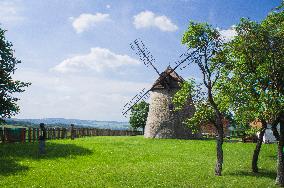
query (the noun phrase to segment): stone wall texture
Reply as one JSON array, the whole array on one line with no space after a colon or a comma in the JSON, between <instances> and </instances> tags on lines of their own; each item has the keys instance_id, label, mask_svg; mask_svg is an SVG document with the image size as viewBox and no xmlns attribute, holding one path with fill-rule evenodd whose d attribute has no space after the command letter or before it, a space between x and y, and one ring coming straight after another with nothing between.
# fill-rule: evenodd
<instances>
[{"instance_id":1,"label":"stone wall texture","mask_svg":"<svg viewBox=\"0 0 284 188\"><path fill-rule=\"evenodd\" d=\"M151 92L150 99L150 103L148 116L145 128L144 137L149 138L168 138L187 139L200 138L201 133L193 134L190 128L186 127L183 123L184 120L189 117L194 113L194 108L188 104L184 109L178 112L170 111L169 106L171 102L171 97L173 97L177 90L171 90L169 91L165 89L159 89Z\"/></svg>"}]
</instances>

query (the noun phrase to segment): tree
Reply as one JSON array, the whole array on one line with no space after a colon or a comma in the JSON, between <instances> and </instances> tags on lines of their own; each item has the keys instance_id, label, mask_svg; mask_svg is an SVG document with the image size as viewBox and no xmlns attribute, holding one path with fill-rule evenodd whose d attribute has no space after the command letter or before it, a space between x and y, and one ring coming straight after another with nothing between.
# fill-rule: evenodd
<instances>
[{"instance_id":1,"label":"tree","mask_svg":"<svg viewBox=\"0 0 284 188\"><path fill-rule=\"evenodd\" d=\"M12 76L14 73L16 69L16 65L22 62L18 60L14 57L14 51L12 48L12 43L7 41L5 37L5 30L4 30L0 28L0 121L3 122L3 118L9 118L19 112L19 107L16 102L20 99L12 95L15 93L24 92L24 88L30 85L30 83L27 83L16 80L13 80Z\"/></svg>"},{"instance_id":2,"label":"tree","mask_svg":"<svg viewBox=\"0 0 284 188\"><path fill-rule=\"evenodd\" d=\"M272 127L274 134L278 141L278 162L276 183L280 185L280 186L284 186L284 157L283 153L284 145L284 62L284 2L283 0L281 6L278 7L278 11L275 11L268 15L265 20L263 20L261 24L263 29L267 30L268 36L268 43L269 49L267 55L270 55L271 60L268 68L270 71L269 78L270 76L269 85L269 92L273 100L273 105L270 109L274 116L274 120L272 123ZM280 122L280 132L277 131L276 126Z\"/></svg>"},{"instance_id":3,"label":"tree","mask_svg":"<svg viewBox=\"0 0 284 188\"><path fill-rule=\"evenodd\" d=\"M144 101L143 101L134 105L132 109L131 108L130 121L129 119L130 124L135 130L139 128L142 128L144 134L144 130L146 123L149 110L149 104Z\"/></svg>"},{"instance_id":4,"label":"tree","mask_svg":"<svg viewBox=\"0 0 284 188\"><path fill-rule=\"evenodd\" d=\"M222 82L219 82L220 88L223 92L223 96L226 96L229 100L221 102L229 102L230 109L234 112L238 124L243 126L258 119L261 122L262 126L253 156L252 161L252 172L258 172L258 168L257 163L259 154L263 140L263 136L267 127L267 122L269 118L266 110L269 108L269 103L263 101L266 94L268 78L268 74L265 68L265 62L268 62L269 56L265 56L263 52L265 43L265 34L258 23L243 18L236 28L237 35L224 49L224 51L227 55L223 69L221 78Z\"/></svg>"},{"instance_id":5,"label":"tree","mask_svg":"<svg viewBox=\"0 0 284 188\"><path fill-rule=\"evenodd\" d=\"M283 62L284 58L284 15L282 11L269 14L266 19L259 23L246 19L242 19L236 28L237 36L230 42L224 46L223 50L218 56L226 63L222 68L221 80L218 83L222 94L227 100L220 101L226 104L234 114L236 119L239 124L247 124L255 120L259 120L262 124L258 141L255 148L252 160L252 172L258 172L257 162L263 139L263 136L268 123L272 123L272 128L275 135L278 140L278 160L277 183L284 187L284 171L283 156L284 132L281 132L281 123L281 117L283 117L284 99L283 94L284 90L283 86L284 82L284 66ZM280 121L280 135L277 130L276 126Z\"/></svg>"},{"instance_id":6,"label":"tree","mask_svg":"<svg viewBox=\"0 0 284 188\"><path fill-rule=\"evenodd\" d=\"M196 111L192 117L186 121L191 127L200 125L200 123L205 122L210 122L216 129L217 135L216 139L217 143L216 147L217 155L217 159L215 169L215 175L221 176L223 161L223 149L222 149L224 133L222 121L224 117L223 109L219 106L217 97L219 92L214 89L219 78L219 71L222 64L218 64L214 63L217 54L222 48L223 43L219 32L206 23L200 23L190 22L188 28L185 32L182 39L182 44L186 45L190 49L197 52L197 55L192 59L194 64L196 64L199 68L203 77L203 82L202 87L205 88L205 92L195 92L201 90L195 89L194 82L190 82L189 87L189 95L193 96L193 102L195 106ZM181 95L176 97L183 97Z\"/></svg>"}]
</instances>

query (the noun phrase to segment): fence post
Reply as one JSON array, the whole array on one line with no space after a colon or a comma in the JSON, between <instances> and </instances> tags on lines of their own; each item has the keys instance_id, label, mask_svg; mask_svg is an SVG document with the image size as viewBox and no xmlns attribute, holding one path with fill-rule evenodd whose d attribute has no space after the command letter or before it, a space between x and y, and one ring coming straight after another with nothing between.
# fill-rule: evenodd
<instances>
[{"instance_id":1,"label":"fence post","mask_svg":"<svg viewBox=\"0 0 284 188\"><path fill-rule=\"evenodd\" d=\"M54 128L51 128L51 139L54 139Z\"/></svg>"},{"instance_id":2,"label":"fence post","mask_svg":"<svg viewBox=\"0 0 284 188\"><path fill-rule=\"evenodd\" d=\"M26 142L26 128L22 128L21 133L21 142L24 143Z\"/></svg>"},{"instance_id":3,"label":"fence post","mask_svg":"<svg viewBox=\"0 0 284 188\"><path fill-rule=\"evenodd\" d=\"M4 127L3 131L3 135L2 142L5 143L6 139L6 128Z\"/></svg>"},{"instance_id":4,"label":"fence post","mask_svg":"<svg viewBox=\"0 0 284 188\"><path fill-rule=\"evenodd\" d=\"M28 131L28 142L31 143L31 128L29 126Z\"/></svg>"},{"instance_id":5,"label":"fence post","mask_svg":"<svg viewBox=\"0 0 284 188\"><path fill-rule=\"evenodd\" d=\"M60 139L60 128L57 128L57 139Z\"/></svg>"},{"instance_id":6,"label":"fence post","mask_svg":"<svg viewBox=\"0 0 284 188\"><path fill-rule=\"evenodd\" d=\"M53 137L53 128L49 128L49 133L50 131L49 135L50 133L50 138L52 141Z\"/></svg>"},{"instance_id":7,"label":"fence post","mask_svg":"<svg viewBox=\"0 0 284 188\"><path fill-rule=\"evenodd\" d=\"M1 126L0 131L0 137L2 144L3 142L3 128Z\"/></svg>"},{"instance_id":8,"label":"fence post","mask_svg":"<svg viewBox=\"0 0 284 188\"><path fill-rule=\"evenodd\" d=\"M48 140L50 136L49 132L49 128L44 129L46 130L46 138L44 139Z\"/></svg>"},{"instance_id":9,"label":"fence post","mask_svg":"<svg viewBox=\"0 0 284 188\"><path fill-rule=\"evenodd\" d=\"M37 134L37 140L39 140L40 132L39 128L36 128Z\"/></svg>"},{"instance_id":10,"label":"fence post","mask_svg":"<svg viewBox=\"0 0 284 188\"><path fill-rule=\"evenodd\" d=\"M45 154L45 148L46 132L46 128L44 127L44 123L40 123L40 130L41 134L39 138L39 154Z\"/></svg>"},{"instance_id":11,"label":"fence post","mask_svg":"<svg viewBox=\"0 0 284 188\"><path fill-rule=\"evenodd\" d=\"M33 137L33 139L32 139L34 144L35 140L36 140L36 129L34 128L32 128L33 135L32 133Z\"/></svg>"},{"instance_id":12,"label":"fence post","mask_svg":"<svg viewBox=\"0 0 284 188\"><path fill-rule=\"evenodd\" d=\"M64 137L66 140L67 136L67 128L64 128Z\"/></svg>"},{"instance_id":13,"label":"fence post","mask_svg":"<svg viewBox=\"0 0 284 188\"><path fill-rule=\"evenodd\" d=\"M75 137L74 132L74 124L71 124L71 140L74 140Z\"/></svg>"},{"instance_id":14,"label":"fence post","mask_svg":"<svg viewBox=\"0 0 284 188\"><path fill-rule=\"evenodd\" d=\"M64 128L61 128L61 139L64 139Z\"/></svg>"},{"instance_id":15,"label":"fence post","mask_svg":"<svg viewBox=\"0 0 284 188\"><path fill-rule=\"evenodd\" d=\"M50 140L51 138L51 133L50 135L51 131L50 133L50 128L47 128L47 139Z\"/></svg>"},{"instance_id":16,"label":"fence post","mask_svg":"<svg viewBox=\"0 0 284 188\"><path fill-rule=\"evenodd\" d=\"M4 129L1 127L2 132L1 137L2 143L6 142L5 141L5 127Z\"/></svg>"},{"instance_id":17,"label":"fence post","mask_svg":"<svg viewBox=\"0 0 284 188\"><path fill-rule=\"evenodd\" d=\"M62 128L61 131L61 139L64 139L64 128Z\"/></svg>"},{"instance_id":18,"label":"fence post","mask_svg":"<svg viewBox=\"0 0 284 188\"><path fill-rule=\"evenodd\" d=\"M56 129L54 128L52 129L53 133L53 139L56 139Z\"/></svg>"},{"instance_id":19,"label":"fence post","mask_svg":"<svg viewBox=\"0 0 284 188\"><path fill-rule=\"evenodd\" d=\"M64 137L66 140L67 136L67 128L64 128Z\"/></svg>"},{"instance_id":20,"label":"fence post","mask_svg":"<svg viewBox=\"0 0 284 188\"><path fill-rule=\"evenodd\" d=\"M64 139L64 128L60 128L60 139Z\"/></svg>"}]
</instances>

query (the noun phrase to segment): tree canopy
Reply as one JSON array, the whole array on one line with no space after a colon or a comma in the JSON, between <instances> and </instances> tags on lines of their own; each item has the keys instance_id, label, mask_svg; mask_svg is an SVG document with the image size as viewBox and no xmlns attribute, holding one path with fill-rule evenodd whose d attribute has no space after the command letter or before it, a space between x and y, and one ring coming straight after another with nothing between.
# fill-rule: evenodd
<instances>
[{"instance_id":1,"label":"tree canopy","mask_svg":"<svg viewBox=\"0 0 284 188\"><path fill-rule=\"evenodd\" d=\"M224 99L220 101L221 106L225 106L234 113L234 118L239 125L249 125L250 122L257 120L261 122L262 126L259 136L258 142L255 149L252 162L252 168L253 172L258 172L257 161L267 124L272 124L273 133L279 141L278 156L278 175L277 182L284 187L284 171L283 156L284 134L284 128L280 123L280 134L275 127L283 119L284 99L284 62L284 13L280 10L270 13L262 22L257 22L246 18L242 18L235 28L237 34L234 39L223 46L222 51L218 53L218 63L222 62L221 75L217 84L217 88Z\"/></svg>"},{"instance_id":2,"label":"tree canopy","mask_svg":"<svg viewBox=\"0 0 284 188\"><path fill-rule=\"evenodd\" d=\"M217 64L215 63L216 59L216 55L222 50L223 40L218 30L214 28L210 25L206 23L198 23L191 21L187 29L184 33L182 40L182 44L186 45L189 49L198 53L192 57L191 61L199 67L202 77L202 84L198 88L195 84L193 80L188 82L183 85L181 90L176 95L174 101L178 106L185 101L188 96L191 96L193 99L193 103L196 111L193 116L185 121L192 129L199 126L204 122L208 122L216 128L217 138L217 147L216 145L217 159L215 169L215 175L221 176L223 160L223 149L222 149L224 133L222 119L223 121L224 114L221 109L218 102L218 93L215 89L216 85L220 75L220 69L221 63ZM185 95L187 91L189 94Z\"/></svg>"},{"instance_id":3,"label":"tree canopy","mask_svg":"<svg viewBox=\"0 0 284 188\"><path fill-rule=\"evenodd\" d=\"M132 128L136 129L141 128L144 130L146 123L148 115L149 108L149 104L147 102L143 101L134 105L131 110L130 118L129 122Z\"/></svg>"},{"instance_id":4,"label":"tree canopy","mask_svg":"<svg viewBox=\"0 0 284 188\"><path fill-rule=\"evenodd\" d=\"M4 30L0 28L0 118L1 122L3 122L3 118L8 118L18 113L19 111L19 107L16 102L20 99L12 95L15 93L25 92L24 88L30 85L30 83L24 82L17 80L13 80L12 75L15 73L17 64L22 63L14 57L14 50L11 48L13 47L12 43L7 41L5 37L5 30Z\"/></svg>"}]
</instances>

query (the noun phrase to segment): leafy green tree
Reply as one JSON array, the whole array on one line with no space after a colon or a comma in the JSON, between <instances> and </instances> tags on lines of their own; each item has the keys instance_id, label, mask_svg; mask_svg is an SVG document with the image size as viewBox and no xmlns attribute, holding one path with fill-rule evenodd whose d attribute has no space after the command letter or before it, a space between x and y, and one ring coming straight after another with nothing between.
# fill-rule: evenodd
<instances>
[{"instance_id":1,"label":"leafy green tree","mask_svg":"<svg viewBox=\"0 0 284 188\"><path fill-rule=\"evenodd\" d=\"M267 124L271 123L274 134L278 140L278 160L277 183L284 187L284 169L283 158L284 132L281 132L284 128L283 121L281 124L281 117L283 117L284 101L283 94L284 90L283 86L284 82L284 31L284 16L283 11L270 13L265 20L259 23L246 19L242 19L236 28L237 36L225 46L223 51L219 54L219 58L223 59L224 65L222 68L221 78L217 84L218 89L222 91L222 95L226 100L222 100L223 105L227 105L234 113L236 121L240 124L247 124L255 120L259 120L262 124L258 141L255 148L252 160L252 172L258 172L257 162ZM280 121L280 134L277 130L276 126Z\"/></svg>"},{"instance_id":2,"label":"leafy green tree","mask_svg":"<svg viewBox=\"0 0 284 188\"><path fill-rule=\"evenodd\" d=\"M223 149L222 149L224 133L223 126L223 121L224 115L222 107L218 104L218 93L215 89L220 73L219 71L222 64L217 64L213 62L216 61L216 55L222 49L223 41L218 30L213 28L206 23L200 23L190 22L188 28L185 32L182 39L182 44L186 45L190 50L197 52L196 54L192 59L193 63L197 65L199 68L203 77L203 82L199 89L197 86L194 86L194 82L190 81L188 85L184 85L184 87L188 87L189 96L191 95L193 98L193 103L196 110L193 116L185 122L190 125L188 126L195 127L199 125L204 122L209 122L216 128L217 136L216 138L217 142L216 150L217 154L217 159L215 169L215 175L221 176L223 161ZM177 98L181 98L187 94L181 92L176 95ZM187 91L184 89L180 91ZM204 92L200 91L204 90Z\"/></svg>"},{"instance_id":3,"label":"leafy green tree","mask_svg":"<svg viewBox=\"0 0 284 188\"><path fill-rule=\"evenodd\" d=\"M24 92L24 88L30 85L30 83L27 83L16 80L13 80L12 76L14 73L16 69L16 65L22 62L18 60L14 57L14 51L12 48L12 43L7 41L5 37L5 30L4 30L0 28L0 121L3 122L3 118L8 118L18 113L19 111L19 107L16 102L20 99L12 95L15 93Z\"/></svg>"},{"instance_id":4,"label":"leafy green tree","mask_svg":"<svg viewBox=\"0 0 284 188\"><path fill-rule=\"evenodd\" d=\"M273 106L271 110L274 115L274 122L272 123L272 127L275 137L278 138L278 162L276 183L284 187L284 156L283 152L284 146L284 62L284 4L284 0L279 8L278 6L278 11L273 12L267 16L267 18L261 23L263 28L268 31L269 35L269 40L270 52L269 54L271 58L272 64L271 62L272 67L268 68L271 70L270 77L271 77L270 82L270 93L273 93L272 98L273 96ZM277 131L276 126L280 122L280 132Z\"/></svg>"},{"instance_id":5,"label":"leafy green tree","mask_svg":"<svg viewBox=\"0 0 284 188\"><path fill-rule=\"evenodd\" d=\"M222 82L219 82L220 90L223 90L223 96L227 97L228 101L221 101L224 103L229 102L232 111L234 111L235 117L238 123L243 126L253 121L258 120L261 122L262 126L253 156L252 163L252 172L258 172L258 168L257 163L259 154L263 140L263 136L267 127L268 116L267 111L269 103L263 103L267 86L262 85L268 82L268 73L265 68L265 62L268 62L268 58L262 53L265 40L262 36L265 36L259 24L243 18L236 28L237 35L226 47L227 56L221 78Z\"/></svg>"},{"instance_id":6,"label":"leafy green tree","mask_svg":"<svg viewBox=\"0 0 284 188\"><path fill-rule=\"evenodd\" d=\"M130 121L129 119L130 124L134 130L135 129L142 128L144 134L144 130L146 123L147 119L149 110L149 103L143 101L134 105L132 109L131 108Z\"/></svg>"},{"instance_id":7,"label":"leafy green tree","mask_svg":"<svg viewBox=\"0 0 284 188\"><path fill-rule=\"evenodd\" d=\"M192 99L192 105L195 110L195 111L192 117L187 119L182 123L184 123L189 127L190 127L193 132L198 132L200 129L202 125L209 124L213 124L215 123L215 119L214 112L207 99L204 92L200 92L202 91L201 85L197 85L194 79L189 79L191 80L186 81L181 84L181 89L174 95L173 100L174 105L176 111L183 109L184 105L187 103L188 99Z\"/></svg>"}]
</instances>

